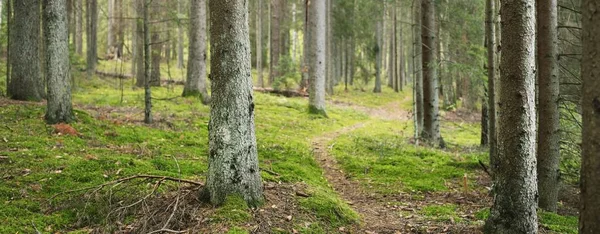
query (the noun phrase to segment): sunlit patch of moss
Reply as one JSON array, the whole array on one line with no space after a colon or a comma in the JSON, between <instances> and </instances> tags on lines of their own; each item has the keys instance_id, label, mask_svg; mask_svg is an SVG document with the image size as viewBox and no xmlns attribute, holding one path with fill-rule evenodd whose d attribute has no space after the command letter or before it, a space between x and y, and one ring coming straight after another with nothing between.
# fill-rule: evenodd
<instances>
[{"instance_id":1,"label":"sunlit patch of moss","mask_svg":"<svg viewBox=\"0 0 600 234\"><path fill-rule=\"evenodd\" d=\"M245 229L240 227L232 227L234 228L230 228L227 232L227 234L245 234L249 233L248 230Z\"/></svg>"},{"instance_id":2,"label":"sunlit patch of moss","mask_svg":"<svg viewBox=\"0 0 600 234\"><path fill-rule=\"evenodd\" d=\"M311 192L312 196L307 198L300 199L300 203L302 207L314 213L324 222L331 226L336 227L356 223L359 221L359 215L342 200L336 196L330 196L334 192L329 188L321 188L319 189L313 189Z\"/></svg>"},{"instance_id":3,"label":"sunlit patch of moss","mask_svg":"<svg viewBox=\"0 0 600 234\"><path fill-rule=\"evenodd\" d=\"M220 206L216 208L215 213L211 217L213 220L213 222L223 222L231 224L235 224L245 222L251 219L252 215L249 212L249 208L244 199L241 196L231 195L226 198L224 203Z\"/></svg>"},{"instance_id":4,"label":"sunlit patch of moss","mask_svg":"<svg viewBox=\"0 0 600 234\"><path fill-rule=\"evenodd\" d=\"M481 125L473 123L459 123L447 121L442 121L440 131L441 135L448 146L452 148L458 147L468 147L479 146L481 141Z\"/></svg>"},{"instance_id":5,"label":"sunlit patch of moss","mask_svg":"<svg viewBox=\"0 0 600 234\"><path fill-rule=\"evenodd\" d=\"M381 107L393 102L397 102L401 103L401 108L408 110L412 109L411 108L411 95L412 91L409 87L405 87L402 92L397 93L392 89L386 86L382 86L382 93L373 93L371 89L366 90L362 91L360 89L350 86L348 87L348 91L345 91L343 85L339 85L334 88L334 95L329 97L331 101L338 102L351 103L355 105L363 106L368 107Z\"/></svg>"},{"instance_id":6,"label":"sunlit patch of moss","mask_svg":"<svg viewBox=\"0 0 600 234\"><path fill-rule=\"evenodd\" d=\"M457 205L453 204L444 204L442 205L430 205L422 207L419 213L430 219L441 221L445 221L460 222L463 220L459 215L459 210Z\"/></svg>"},{"instance_id":7,"label":"sunlit patch of moss","mask_svg":"<svg viewBox=\"0 0 600 234\"><path fill-rule=\"evenodd\" d=\"M555 213L547 212L538 212L539 221L543 226L549 230L559 233L578 233L578 217L574 216L562 216Z\"/></svg>"}]
</instances>

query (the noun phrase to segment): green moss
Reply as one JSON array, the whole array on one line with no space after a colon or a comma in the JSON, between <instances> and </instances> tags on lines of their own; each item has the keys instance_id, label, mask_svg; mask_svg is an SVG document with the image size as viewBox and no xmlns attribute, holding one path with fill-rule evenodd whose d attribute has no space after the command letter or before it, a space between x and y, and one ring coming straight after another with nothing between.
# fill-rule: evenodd
<instances>
[{"instance_id":1,"label":"green moss","mask_svg":"<svg viewBox=\"0 0 600 234\"><path fill-rule=\"evenodd\" d=\"M334 192L330 189L316 189L311 192L312 196L308 198L304 198L299 201L302 207L314 213L323 221L331 226L336 227L349 224L358 223L359 217L357 213L353 210L342 200L336 196L330 196Z\"/></svg>"},{"instance_id":2,"label":"green moss","mask_svg":"<svg viewBox=\"0 0 600 234\"><path fill-rule=\"evenodd\" d=\"M431 205L425 206L418 212L421 214L431 219L441 221L448 221L461 222L462 218L459 215L458 211L458 206L454 204L445 204L441 205Z\"/></svg>"},{"instance_id":3,"label":"green moss","mask_svg":"<svg viewBox=\"0 0 600 234\"><path fill-rule=\"evenodd\" d=\"M227 234L245 234L249 233L246 229L239 227L234 227L230 229L227 232Z\"/></svg>"},{"instance_id":4,"label":"green moss","mask_svg":"<svg viewBox=\"0 0 600 234\"><path fill-rule=\"evenodd\" d=\"M546 212L538 212L539 220L543 227L547 228L549 230L559 233L578 233L578 217L574 216L562 216L554 213Z\"/></svg>"},{"instance_id":5,"label":"green moss","mask_svg":"<svg viewBox=\"0 0 600 234\"><path fill-rule=\"evenodd\" d=\"M249 207L241 196L232 195L227 197L222 205L217 208L215 212L212 216L213 222L223 222L231 224L235 224L243 222L250 220L252 216L249 212Z\"/></svg>"}]
</instances>

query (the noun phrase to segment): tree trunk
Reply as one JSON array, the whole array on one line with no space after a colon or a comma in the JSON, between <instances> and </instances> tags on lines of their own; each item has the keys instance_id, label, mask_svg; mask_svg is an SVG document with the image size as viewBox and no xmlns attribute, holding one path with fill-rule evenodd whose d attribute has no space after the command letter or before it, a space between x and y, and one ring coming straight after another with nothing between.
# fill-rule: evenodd
<instances>
[{"instance_id":1,"label":"tree trunk","mask_svg":"<svg viewBox=\"0 0 600 234\"><path fill-rule=\"evenodd\" d=\"M326 7L325 0L319 0L310 2L310 20L311 41L310 54L310 67L309 72L310 76L309 93L309 112L315 114L326 115L325 104L325 74L326 66L325 68L326 38Z\"/></svg>"},{"instance_id":2,"label":"tree trunk","mask_svg":"<svg viewBox=\"0 0 600 234\"><path fill-rule=\"evenodd\" d=\"M398 84L395 89L395 93L403 90L404 82L406 81L405 68L405 53L403 45L404 45L403 40L403 26L404 25L400 24L400 30L399 28L398 38L393 42L397 45L393 46L398 48L394 51L399 54L395 56L394 63L396 67L397 72L396 77L398 80ZM395 20L395 24L397 24L397 21Z\"/></svg>"},{"instance_id":3,"label":"tree trunk","mask_svg":"<svg viewBox=\"0 0 600 234\"><path fill-rule=\"evenodd\" d=\"M557 0L538 0L536 4L538 21L537 26L537 41L538 45L537 49L538 69L538 115L544 117L539 119L538 124L538 141L537 163L539 198L539 207L545 210L555 212L557 208L559 186L560 141L559 102L559 77L558 66L557 7Z\"/></svg>"},{"instance_id":4,"label":"tree trunk","mask_svg":"<svg viewBox=\"0 0 600 234\"><path fill-rule=\"evenodd\" d=\"M487 233L537 233L538 226L536 213L537 193L536 159L535 155L536 127L535 96L534 92L535 74L535 9L533 0L502 1L502 42L504 47L509 48L502 56L500 67L503 77L499 95L501 104L498 134L498 156L499 160L495 166L495 200L485 227Z\"/></svg>"},{"instance_id":5,"label":"tree trunk","mask_svg":"<svg viewBox=\"0 0 600 234\"><path fill-rule=\"evenodd\" d=\"M600 233L600 222L597 221L600 216L600 199L597 198L600 193L600 151L600 96L598 92L600 89L600 71L598 67L600 63L600 16L597 11L600 7L600 4L594 0L583 0L581 6L583 13L582 19L583 31L582 35L583 41L583 48L582 67L581 71L583 83L583 95L582 99L583 119L581 177L581 205L579 223L579 233L585 234Z\"/></svg>"},{"instance_id":6,"label":"tree trunk","mask_svg":"<svg viewBox=\"0 0 600 234\"><path fill-rule=\"evenodd\" d=\"M143 17L141 22L143 30L143 59L144 67L143 65L144 77L144 94L145 102L144 117L144 121L147 125L153 123L152 108L151 82L150 76L151 78L151 41L150 37L149 16L150 6L152 0L140 0L142 7Z\"/></svg>"},{"instance_id":7,"label":"tree trunk","mask_svg":"<svg viewBox=\"0 0 600 234\"><path fill-rule=\"evenodd\" d=\"M309 4L310 0L305 0L305 13L304 28L303 55L303 59L302 80L300 85L300 89L303 90L307 89L309 84L309 71L310 57L309 53L310 49L310 30L309 26L310 20L310 11Z\"/></svg>"},{"instance_id":8,"label":"tree trunk","mask_svg":"<svg viewBox=\"0 0 600 234\"><path fill-rule=\"evenodd\" d=\"M332 37L333 39L332 32L332 0L326 0L326 9L327 7L326 16L326 57L325 61L326 65L326 90L328 94L333 95L334 91L333 89L334 85L333 67L334 61L332 54Z\"/></svg>"},{"instance_id":9,"label":"tree trunk","mask_svg":"<svg viewBox=\"0 0 600 234\"><path fill-rule=\"evenodd\" d=\"M417 139L421 137L421 132L423 129L423 118L424 114L423 95L423 71L422 56L421 19L421 7L420 0L413 0L413 5L414 9L413 13L414 23L413 29L414 43L414 53L415 57L413 58L414 72L414 94L415 114L415 130Z\"/></svg>"},{"instance_id":10,"label":"tree trunk","mask_svg":"<svg viewBox=\"0 0 600 234\"><path fill-rule=\"evenodd\" d=\"M259 170L254 119L254 108L251 73L251 62L248 20L248 0L230 0L228 1L209 1L211 28L211 74L212 80L211 85L213 98L211 102L211 116L209 124L209 150L208 171L205 194L212 204L222 204L229 195L239 195L251 206L258 206L262 201L262 183Z\"/></svg>"},{"instance_id":11,"label":"tree trunk","mask_svg":"<svg viewBox=\"0 0 600 234\"><path fill-rule=\"evenodd\" d=\"M488 114L489 110L488 109L487 101L485 98L482 100L481 121L481 131L480 144L483 148L484 147L489 145L489 134L490 130L489 125L489 118Z\"/></svg>"},{"instance_id":12,"label":"tree trunk","mask_svg":"<svg viewBox=\"0 0 600 234\"><path fill-rule=\"evenodd\" d=\"M264 87L263 70L262 71L263 66L262 57L263 53L261 52L263 51L262 46L262 18L263 12L262 8L263 4L262 5L262 0L258 0L257 2L257 6L256 25L256 66L258 82L258 86L262 88Z\"/></svg>"},{"instance_id":13,"label":"tree trunk","mask_svg":"<svg viewBox=\"0 0 600 234\"><path fill-rule=\"evenodd\" d=\"M375 47L376 57L376 74L375 85L373 91L375 93L381 93L382 74L383 56L384 51L382 51L383 47L383 23L385 16L384 10L381 15L377 21L376 26L376 43ZM384 5L382 0L381 1L381 6L383 10ZM394 55L390 55L390 61L392 61ZM390 68L394 67L390 62ZM389 73L393 75L393 72ZM392 46L389 47L392 48ZM393 34L392 37L393 39Z\"/></svg>"},{"instance_id":14,"label":"tree trunk","mask_svg":"<svg viewBox=\"0 0 600 234\"><path fill-rule=\"evenodd\" d=\"M145 0L136 0L136 13L137 17L135 31L135 39L136 41L134 49L135 49L137 55L134 62L137 68L136 75L136 87L144 87L146 74L145 71L145 46L144 39L145 41L144 26L144 22L142 19L144 16L144 10Z\"/></svg>"},{"instance_id":15,"label":"tree trunk","mask_svg":"<svg viewBox=\"0 0 600 234\"><path fill-rule=\"evenodd\" d=\"M488 109L488 138L489 148L490 168L493 168L497 160L496 157L497 145L496 122L497 117L496 110L496 83L495 85L496 77L496 67L497 67L495 59L496 39L496 30L494 22L495 15L495 5L494 0L486 0L486 19L487 63L488 89L488 101L487 105Z\"/></svg>"},{"instance_id":16,"label":"tree trunk","mask_svg":"<svg viewBox=\"0 0 600 234\"><path fill-rule=\"evenodd\" d=\"M423 79L423 93L424 111L423 120L423 132L422 137L431 144L437 144L440 140L440 134L438 114L439 109L437 86L438 81L437 72L437 48L435 18L435 6L433 0L422 0L422 40L423 44L422 49Z\"/></svg>"},{"instance_id":17,"label":"tree trunk","mask_svg":"<svg viewBox=\"0 0 600 234\"><path fill-rule=\"evenodd\" d=\"M68 39L69 35L66 4L66 0L44 0L44 36L46 52L46 73L45 71L48 90L47 107L45 118L48 124L54 124L62 122L68 123L74 120L73 110L72 112L71 94L69 48L69 44Z\"/></svg>"},{"instance_id":18,"label":"tree trunk","mask_svg":"<svg viewBox=\"0 0 600 234\"><path fill-rule=\"evenodd\" d=\"M280 27L282 10L282 0L271 0L271 6L272 4L271 11L271 33L270 31L271 37L270 49L271 54L270 59L271 59L270 64L270 70L271 70L269 78L269 84L271 87L274 83L276 78L279 76L278 67L279 58L281 53Z\"/></svg>"},{"instance_id":19,"label":"tree trunk","mask_svg":"<svg viewBox=\"0 0 600 234\"><path fill-rule=\"evenodd\" d=\"M115 1L117 0L108 0L108 5L107 9L108 13L108 17L107 38L107 51L106 53L107 57L112 59L114 54L114 46L116 42L116 38L115 9Z\"/></svg>"},{"instance_id":20,"label":"tree trunk","mask_svg":"<svg viewBox=\"0 0 600 234\"><path fill-rule=\"evenodd\" d=\"M150 86L161 86L161 66L160 68L161 60L161 55L163 44L161 41L160 32L161 28L160 24L153 24L150 30L151 38L151 63ZM156 0L151 0L151 9L152 13L151 20L154 21L160 20L161 16L160 2Z\"/></svg>"},{"instance_id":21,"label":"tree trunk","mask_svg":"<svg viewBox=\"0 0 600 234\"><path fill-rule=\"evenodd\" d=\"M79 56L83 55L83 10L82 1L80 0L76 0L75 3L75 10L74 8L76 25L75 34L75 42L76 52Z\"/></svg>"},{"instance_id":22,"label":"tree trunk","mask_svg":"<svg viewBox=\"0 0 600 234\"><path fill-rule=\"evenodd\" d=\"M86 36L87 44L87 77L90 78L92 77L95 71L97 62L97 27L98 17L97 4L97 0L87 0L87 38Z\"/></svg>"},{"instance_id":23,"label":"tree trunk","mask_svg":"<svg viewBox=\"0 0 600 234\"><path fill-rule=\"evenodd\" d=\"M10 61L12 65L11 70L11 78L8 87L8 91L12 99L19 100L41 101L45 96L45 88L43 83L40 59L40 13L39 8L40 4L40 0L21 0L13 2L14 16L14 20L11 20L11 46L10 50L11 57Z\"/></svg>"},{"instance_id":24,"label":"tree trunk","mask_svg":"<svg viewBox=\"0 0 600 234\"><path fill-rule=\"evenodd\" d=\"M189 51L187 71L187 78L183 93L183 96L197 96L201 99L203 104L208 104L210 100L210 97L207 92L206 83L206 63L207 59L206 42L206 0L190 0L190 11L189 34Z\"/></svg>"},{"instance_id":25,"label":"tree trunk","mask_svg":"<svg viewBox=\"0 0 600 234\"><path fill-rule=\"evenodd\" d=\"M184 63L184 44L184 37L183 28L181 24L178 24L178 28L177 47L177 68L179 69L183 69ZM177 6L178 12L179 14L183 14L182 0L177 0ZM192 22L194 20L191 15L189 17ZM202 6L206 8L206 4ZM189 57L188 59L188 64L189 62ZM191 9L191 4L190 7Z\"/></svg>"}]
</instances>

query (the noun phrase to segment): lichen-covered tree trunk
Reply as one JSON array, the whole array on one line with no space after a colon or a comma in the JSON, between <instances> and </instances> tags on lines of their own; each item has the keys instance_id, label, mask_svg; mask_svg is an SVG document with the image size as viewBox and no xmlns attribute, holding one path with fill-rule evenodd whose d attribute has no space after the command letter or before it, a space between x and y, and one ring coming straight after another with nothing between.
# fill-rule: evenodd
<instances>
[{"instance_id":1,"label":"lichen-covered tree trunk","mask_svg":"<svg viewBox=\"0 0 600 234\"><path fill-rule=\"evenodd\" d=\"M270 55L270 69L271 71L269 77L269 85L272 86L275 81L275 79L279 76L278 67L279 58L281 53L280 49L281 45L280 35L281 37L280 29L280 25L282 18L281 16L282 12L282 4L283 6L282 0L271 0L271 27L270 32L271 36L270 49L271 54Z\"/></svg>"},{"instance_id":2,"label":"lichen-covered tree trunk","mask_svg":"<svg viewBox=\"0 0 600 234\"><path fill-rule=\"evenodd\" d=\"M44 39L46 51L45 61L46 63L45 70L48 91L47 102L47 108L45 118L47 123L52 124L63 122L67 123L74 120L71 99L70 67L68 38L69 34L67 17L66 0L44 0Z\"/></svg>"},{"instance_id":3,"label":"lichen-covered tree trunk","mask_svg":"<svg viewBox=\"0 0 600 234\"><path fill-rule=\"evenodd\" d=\"M499 115L498 142L498 161L494 168L495 190L494 202L485 229L487 233L537 233L538 226L536 213L537 203L536 144L536 120L534 87L535 81L535 0L517 0L515 1L502 1L501 12L503 20L502 27L502 44L506 49L502 56L500 67L503 78L499 95L501 107Z\"/></svg>"},{"instance_id":4,"label":"lichen-covered tree trunk","mask_svg":"<svg viewBox=\"0 0 600 234\"><path fill-rule=\"evenodd\" d=\"M600 28L600 3L595 0L583 0L581 6L583 13L582 19L583 31L582 35L583 41L583 48L582 67L581 71L583 83L583 95L582 99L583 119L581 177L581 200L579 224L579 233L585 234L600 233L600 222L597 221L600 216L600 199L597 198L600 193L600 95Z\"/></svg>"},{"instance_id":5,"label":"lichen-covered tree trunk","mask_svg":"<svg viewBox=\"0 0 600 234\"><path fill-rule=\"evenodd\" d=\"M414 91L415 119L415 126L416 138L421 138L421 132L423 129L423 115L424 117L423 108L423 75L422 52L421 23L421 5L420 0L413 0L413 20L414 52L413 64L414 68Z\"/></svg>"},{"instance_id":6,"label":"lichen-covered tree trunk","mask_svg":"<svg viewBox=\"0 0 600 234\"><path fill-rule=\"evenodd\" d=\"M11 46L10 50L11 57L10 61L11 65L11 79L7 89L12 99L19 100L41 101L45 96L45 88L43 83L40 59L40 47L39 43L40 31L40 13L39 8L40 4L40 0L22 0L18 1L13 1L14 16L14 20L11 20Z\"/></svg>"},{"instance_id":7,"label":"lichen-covered tree trunk","mask_svg":"<svg viewBox=\"0 0 600 234\"><path fill-rule=\"evenodd\" d=\"M86 10L87 18L87 38L86 36L87 44L87 77L90 79L95 72L97 61L97 29L98 19L97 0L87 0L87 12Z\"/></svg>"},{"instance_id":8,"label":"lichen-covered tree trunk","mask_svg":"<svg viewBox=\"0 0 600 234\"><path fill-rule=\"evenodd\" d=\"M203 104L209 104L210 98L207 92L206 83L206 63L207 59L206 42L206 0L190 0L190 11L189 34L189 51L187 71L187 78L183 93L183 96L197 96L201 98Z\"/></svg>"},{"instance_id":9,"label":"lichen-covered tree trunk","mask_svg":"<svg viewBox=\"0 0 600 234\"><path fill-rule=\"evenodd\" d=\"M137 18L136 17L135 38L136 41L134 49L136 51L136 55L134 63L136 64L136 87L144 87L145 83L145 79L144 56L144 30L143 26L144 24L142 19L144 10L144 0L136 0L136 5L135 9Z\"/></svg>"},{"instance_id":10,"label":"lichen-covered tree trunk","mask_svg":"<svg viewBox=\"0 0 600 234\"><path fill-rule=\"evenodd\" d=\"M486 24L487 58L488 94L487 106L488 110L487 118L488 116L488 133L487 133L489 148L490 165L495 165L495 157L497 149L497 143L496 124L497 120L496 103L496 66L497 68L496 59L496 29L494 21L496 12L494 0L486 0Z\"/></svg>"},{"instance_id":11,"label":"lichen-covered tree trunk","mask_svg":"<svg viewBox=\"0 0 600 234\"><path fill-rule=\"evenodd\" d=\"M438 114L439 110L438 86L437 65L437 39L435 17L436 19L434 0L423 0L421 8L422 8L422 29L421 33L422 39L422 54L423 76L423 126L422 137L431 144L437 144L440 140L439 118Z\"/></svg>"},{"instance_id":12,"label":"lichen-covered tree trunk","mask_svg":"<svg viewBox=\"0 0 600 234\"><path fill-rule=\"evenodd\" d=\"M83 55L83 10L82 1L80 0L76 0L74 9L75 15L75 21L76 26L75 33L75 41L76 53L79 55Z\"/></svg>"},{"instance_id":13,"label":"lichen-covered tree trunk","mask_svg":"<svg viewBox=\"0 0 600 234\"><path fill-rule=\"evenodd\" d=\"M309 74L310 78L309 87L309 112L316 114L326 115L325 104L325 77L326 69L325 65L326 41L325 34L326 36L326 7L325 0L317 0L311 2L309 6L310 18L311 19L309 24L311 33L310 59Z\"/></svg>"},{"instance_id":14,"label":"lichen-covered tree trunk","mask_svg":"<svg viewBox=\"0 0 600 234\"><path fill-rule=\"evenodd\" d=\"M254 120L254 105L252 88L250 46L248 19L248 0L229 0L227 1L209 1L210 14L211 66L212 87L211 116L209 124L209 146L208 171L205 194L212 204L222 204L228 195L239 195L251 206L255 206L262 202L262 186L258 162Z\"/></svg>"},{"instance_id":15,"label":"lichen-covered tree trunk","mask_svg":"<svg viewBox=\"0 0 600 234\"><path fill-rule=\"evenodd\" d=\"M257 9L258 13L256 15L256 65L258 85L260 87L264 87L263 70L262 71L263 66L263 62L262 57L263 53L262 44L262 37L263 37L262 33L262 29L263 25L262 22L263 14L262 16L263 12L262 6L263 8L262 0L258 0L257 3Z\"/></svg>"},{"instance_id":16,"label":"lichen-covered tree trunk","mask_svg":"<svg viewBox=\"0 0 600 234\"><path fill-rule=\"evenodd\" d=\"M559 185L560 137L559 106L559 74L558 69L557 4L557 0L538 0L536 4L537 10L537 29L538 89L538 113L540 117L538 123L538 137L537 166L539 198L538 206L542 209L555 212L557 208Z\"/></svg>"}]
</instances>

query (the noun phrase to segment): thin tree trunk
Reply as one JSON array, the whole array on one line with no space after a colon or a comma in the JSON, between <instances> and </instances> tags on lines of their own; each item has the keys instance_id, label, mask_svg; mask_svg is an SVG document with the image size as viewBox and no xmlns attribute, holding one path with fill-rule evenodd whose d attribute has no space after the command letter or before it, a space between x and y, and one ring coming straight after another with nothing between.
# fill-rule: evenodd
<instances>
[{"instance_id":1,"label":"thin tree trunk","mask_svg":"<svg viewBox=\"0 0 600 234\"><path fill-rule=\"evenodd\" d=\"M145 2L147 0L136 0L136 13L137 17L135 31L135 39L136 41L134 49L135 49L137 55L134 62L136 65L137 70L136 73L136 87L144 87L146 82L145 76L146 78L145 67L145 46L144 39L145 41L144 26L144 21L142 20L144 16Z\"/></svg>"},{"instance_id":2,"label":"thin tree trunk","mask_svg":"<svg viewBox=\"0 0 600 234\"><path fill-rule=\"evenodd\" d=\"M82 0L76 0L75 3L75 10L74 8L76 25L75 34L75 42L76 52L79 56L83 55L83 11Z\"/></svg>"},{"instance_id":3,"label":"thin tree trunk","mask_svg":"<svg viewBox=\"0 0 600 234\"><path fill-rule=\"evenodd\" d=\"M161 40L160 34L161 28L160 24L153 24L150 29L151 39L151 62L150 85L153 86L161 86L161 66L160 68L161 60L161 55L163 44ZM160 20L161 16L160 2L156 0L150 0L152 15L150 19L154 21Z\"/></svg>"},{"instance_id":4,"label":"thin tree trunk","mask_svg":"<svg viewBox=\"0 0 600 234\"><path fill-rule=\"evenodd\" d=\"M6 61L6 94L9 98L11 96L10 92L11 82L11 66L12 62L11 57L11 50L12 44L11 46L12 39L11 41L12 33L11 35L12 19L12 5L11 0L6 1L7 8L7 25L7 45L6 52L7 50Z\"/></svg>"},{"instance_id":5,"label":"thin tree trunk","mask_svg":"<svg viewBox=\"0 0 600 234\"><path fill-rule=\"evenodd\" d=\"M177 47L177 68L179 69L183 69L184 65L184 44L184 37L183 28L181 24L178 24L178 28ZM183 10L182 1L184 0L177 0L177 6L178 12L179 14L183 14ZM190 15L190 20L194 20ZM190 7L191 9L191 4ZM189 57L188 60L189 62Z\"/></svg>"},{"instance_id":6,"label":"thin tree trunk","mask_svg":"<svg viewBox=\"0 0 600 234\"><path fill-rule=\"evenodd\" d=\"M386 14L382 12L377 22L376 29L376 74L375 85L373 91L375 93L381 93L382 74L383 56L384 51L382 51L383 43L382 45L383 39L383 22ZM381 5L383 9L384 3L383 5L383 0L381 0ZM390 62L390 68L394 66ZM390 61L392 61L392 56L390 56ZM393 39L393 34L392 37ZM389 73L392 74L394 73Z\"/></svg>"},{"instance_id":7,"label":"thin tree trunk","mask_svg":"<svg viewBox=\"0 0 600 234\"><path fill-rule=\"evenodd\" d=\"M206 64L207 60L206 41L206 0L190 0L189 44L189 51L187 71L187 78L185 87L183 92L183 96L197 96L201 99L203 104L208 104L210 101L210 97L208 94L206 86Z\"/></svg>"},{"instance_id":8,"label":"thin tree trunk","mask_svg":"<svg viewBox=\"0 0 600 234\"><path fill-rule=\"evenodd\" d=\"M303 55L303 59L302 80L300 86L301 91L302 90L306 90L308 88L309 82L309 74L310 66L309 68L310 58L309 52L310 50L310 36L311 34L309 26L310 20L310 11L309 4L310 0L305 0L305 5L304 3L305 11L304 30Z\"/></svg>"},{"instance_id":9,"label":"thin tree trunk","mask_svg":"<svg viewBox=\"0 0 600 234\"><path fill-rule=\"evenodd\" d=\"M87 0L87 38L86 36L87 44L87 75L88 79L92 77L95 71L97 62L97 27L98 17L97 4L97 0Z\"/></svg>"},{"instance_id":10,"label":"thin tree trunk","mask_svg":"<svg viewBox=\"0 0 600 234\"><path fill-rule=\"evenodd\" d=\"M538 0L536 4L537 10L537 36L538 82L539 86L538 91L538 115L544 117L539 119L538 124L538 147L537 158L538 162L537 166L538 178L539 200L538 206L545 210L555 212L557 208L558 195L559 189L560 135L559 131L560 127L559 116L559 73L558 69L557 4L557 0Z\"/></svg>"},{"instance_id":11,"label":"thin tree trunk","mask_svg":"<svg viewBox=\"0 0 600 234\"><path fill-rule=\"evenodd\" d=\"M262 88L263 86L264 88L263 69L262 71L263 66L262 57L263 53L261 52L263 51L262 46L262 17L263 12L262 8L263 4L262 5L262 0L258 0L257 3L257 7L256 22L256 67L258 79L258 86Z\"/></svg>"},{"instance_id":12,"label":"thin tree trunk","mask_svg":"<svg viewBox=\"0 0 600 234\"><path fill-rule=\"evenodd\" d=\"M495 76L497 67L495 59L496 39L496 28L494 23L495 13L495 5L494 0L486 0L486 24L487 58L488 93L488 101L487 105L488 109L488 136L489 148L490 168L494 168L496 163L497 140L496 129L496 121L497 117L496 110L496 76Z\"/></svg>"},{"instance_id":13,"label":"thin tree trunk","mask_svg":"<svg viewBox=\"0 0 600 234\"><path fill-rule=\"evenodd\" d=\"M68 123L74 120L71 99L71 92L69 50L69 35L66 4L66 0L44 0L44 35L46 51L46 73L45 71L48 90L47 107L45 118L48 124L54 124L62 122Z\"/></svg>"},{"instance_id":14,"label":"thin tree trunk","mask_svg":"<svg viewBox=\"0 0 600 234\"><path fill-rule=\"evenodd\" d=\"M333 69L333 64L334 60L332 56L332 19L331 21L332 13L332 0L326 0L326 9L327 7L326 16L326 53L326 57L325 61L326 65L326 89L328 94L333 95L334 91L333 92L334 82Z\"/></svg>"},{"instance_id":15,"label":"thin tree trunk","mask_svg":"<svg viewBox=\"0 0 600 234\"><path fill-rule=\"evenodd\" d=\"M423 100L423 71L422 56L421 19L421 7L420 0L413 0L413 5L414 9L413 13L414 23L413 29L414 43L414 53L415 57L413 58L414 70L414 76L415 114L415 125L416 137L417 139L421 137L421 132L423 128L424 107Z\"/></svg>"},{"instance_id":16,"label":"thin tree trunk","mask_svg":"<svg viewBox=\"0 0 600 234\"><path fill-rule=\"evenodd\" d=\"M403 27L401 23L400 25L398 38L393 42L397 44L394 46L398 49L394 51L400 55L395 57L394 65L395 64L397 72L396 76L398 80L398 85L395 90L395 92L398 92L403 90L404 82L406 81L405 62L405 55L403 39ZM397 60L399 60L399 64L398 62Z\"/></svg>"},{"instance_id":17,"label":"thin tree trunk","mask_svg":"<svg viewBox=\"0 0 600 234\"><path fill-rule=\"evenodd\" d=\"M581 6L583 13L582 19L583 31L582 35L583 41L583 48L582 67L581 71L583 83L583 95L582 99L583 119L581 177L581 205L579 223L579 233L584 234L600 233L600 222L597 221L600 216L600 199L597 198L600 193L600 152L600 96L598 92L600 89L600 71L598 67L600 63L600 18L598 12L600 5L596 0L583 0Z\"/></svg>"},{"instance_id":18,"label":"thin tree trunk","mask_svg":"<svg viewBox=\"0 0 600 234\"><path fill-rule=\"evenodd\" d=\"M21 0L13 2L14 16L14 21L11 21L12 26L11 31L11 66L11 78L8 87L8 92L12 99L18 100L41 101L45 96L45 89L43 81L40 61L40 13L39 8L40 4L40 0Z\"/></svg>"},{"instance_id":19,"label":"thin tree trunk","mask_svg":"<svg viewBox=\"0 0 600 234\"><path fill-rule=\"evenodd\" d=\"M311 33L310 64L309 104L309 112L326 116L325 103L325 81L326 69L325 64L326 54L326 5L324 0L312 1L310 4L310 29Z\"/></svg>"},{"instance_id":20,"label":"thin tree trunk","mask_svg":"<svg viewBox=\"0 0 600 234\"><path fill-rule=\"evenodd\" d=\"M149 17L150 5L152 0L141 0L143 5L143 18L142 22L143 30L143 43L144 81L144 92L145 102L144 121L147 125L153 123L152 108L151 79L150 80L151 74L151 44L149 22Z\"/></svg>"},{"instance_id":21,"label":"thin tree trunk","mask_svg":"<svg viewBox=\"0 0 600 234\"><path fill-rule=\"evenodd\" d=\"M115 1L117 0L107 0L108 4L108 17L107 38L107 53L106 51L107 57L108 57L112 59L114 54L114 46L116 42L116 35L115 30L116 32L115 15Z\"/></svg>"},{"instance_id":22,"label":"thin tree trunk","mask_svg":"<svg viewBox=\"0 0 600 234\"><path fill-rule=\"evenodd\" d=\"M437 87L438 89L437 64L437 49L435 15L435 6L433 0L422 0L422 40L423 44L422 49L423 77L423 99L424 105L423 128L423 132L422 137L431 144L437 145L440 140L440 134L438 114L439 110L438 96Z\"/></svg>"},{"instance_id":23,"label":"thin tree trunk","mask_svg":"<svg viewBox=\"0 0 600 234\"><path fill-rule=\"evenodd\" d=\"M228 1L209 1L210 14L211 63L212 89L213 99L211 103L211 116L209 124L209 147L208 172L204 197L214 204L222 204L229 195L239 195L252 207L258 206L262 201L262 183L259 169L254 120L254 105L252 89L250 43L248 21L248 0L230 0Z\"/></svg>"},{"instance_id":24,"label":"thin tree trunk","mask_svg":"<svg viewBox=\"0 0 600 234\"><path fill-rule=\"evenodd\" d=\"M534 87L535 79L535 56L533 48L535 48L535 1L531 0L502 1L502 40L503 46L510 49L503 53L500 66L503 77L499 95L501 104L498 134L498 159L495 170L495 199L485 228L487 233L537 233L538 227L536 210L538 193L537 188L536 163L536 120Z\"/></svg>"},{"instance_id":25,"label":"thin tree trunk","mask_svg":"<svg viewBox=\"0 0 600 234\"><path fill-rule=\"evenodd\" d=\"M270 68L269 85L271 86L274 84L275 80L279 76L278 67L279 58L281 53L280 48L281 50L281 35L280 28L282 9L282 0L271 0L271 30L271 41L270 45L271 49L270 64Z\"/></svg>"}]
</instances>

